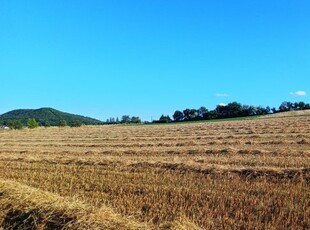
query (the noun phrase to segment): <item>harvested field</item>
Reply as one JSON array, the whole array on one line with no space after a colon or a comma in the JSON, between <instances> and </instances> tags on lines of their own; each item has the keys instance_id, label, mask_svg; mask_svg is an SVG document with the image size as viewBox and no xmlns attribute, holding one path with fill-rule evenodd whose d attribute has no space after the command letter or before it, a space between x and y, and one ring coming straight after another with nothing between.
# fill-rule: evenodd
<instances>
[{"instance_id":1,"label":"harvested field","mask_svg":"<svg viewBox=\"0 0 310 230\"><path fill-rule=\"evenodd\" d=\"M10 131L0 131L0 228L8 229L18 226L48 229L51 225L59 228L72 229L88 228L93 229L310 229L310 117L304 114L301 116L251 120L167 125L118 126L97 126L74 128L41 128L32 130Z\"/></svg>"}]
</instances>

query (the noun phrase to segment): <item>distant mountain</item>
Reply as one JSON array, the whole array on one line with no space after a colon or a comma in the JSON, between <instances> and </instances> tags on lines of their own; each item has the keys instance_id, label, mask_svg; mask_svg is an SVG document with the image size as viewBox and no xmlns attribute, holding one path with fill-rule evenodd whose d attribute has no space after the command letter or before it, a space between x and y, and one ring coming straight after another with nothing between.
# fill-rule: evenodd
<instances>
[{"instance_id":1,"label":"distant mountain","mask_svg":"<svg viewBox=\"0 0 310 230\"><path fill-rule=\"evenodd\" d=\"M6 125L11 120L20 120L24 126L26 125L28 120L34 118L40 125L47 126L58 126L61 120L65 120L69 126L77 122L87 125L94 125L103 124L103 122L95 119L79 115L72 114L64 112L62 112L52 108L41 108L39 109L24 109L14 110L1 115L0 116L0 125Z\"/></svg>"}]
</instances>

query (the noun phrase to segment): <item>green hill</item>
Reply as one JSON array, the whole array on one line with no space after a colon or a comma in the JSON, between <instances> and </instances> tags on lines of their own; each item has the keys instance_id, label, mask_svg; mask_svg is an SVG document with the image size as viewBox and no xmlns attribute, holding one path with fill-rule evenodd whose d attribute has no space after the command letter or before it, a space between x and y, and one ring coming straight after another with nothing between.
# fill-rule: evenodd
<instances>
[{"instance_id":1,"label":"green hill","mask_svg":"<svg viewBox=\"0 0 310 230\"><path fill-rule=\"evenodd\" d=\"M24 126L26 125L28 120L34 118L40 125L47 126L58 126L61 120L65 120L69 126L77 122L87 125L94 125L103 124L103 122L95 119L79 115L72 114L64 112L59 111L52 108L41 108L39 109L24 109L14 110L1 115L0 116L0 125L6 125L11 120L20 120Z\"/></svg>"}]
</instances>

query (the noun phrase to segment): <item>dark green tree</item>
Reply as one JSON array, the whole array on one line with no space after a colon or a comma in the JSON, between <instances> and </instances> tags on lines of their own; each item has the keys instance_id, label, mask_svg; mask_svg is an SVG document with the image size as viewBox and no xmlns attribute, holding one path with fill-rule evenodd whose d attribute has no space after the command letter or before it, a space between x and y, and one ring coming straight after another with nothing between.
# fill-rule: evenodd
<instances>
[{"instance_id":1,"label":"dark green tree","mask_svg":"<svg viewBox=\"0 0 310 230\"><path fill-rule=\"evenodd\" d=\"M195 109L191 109L190 112L190 120L195 120L199 119L199 114L198 110Z\"/></svg>"},{"instance_id":2,"label":"dark green tree","mask_svg":"<svg viewBox=\"0 0 310 230\"><path fill-rule=\"evenodd\" d=\"M64 127L67 126L67 121L65 120L60 120L59 125L60 127Z\"/></svg>"},{"instance_id":3,"label":"dark green tree","mask_svg":"<svg viewBox=\"0 0 310 230\"><path fill-rule=\"evenodd\" d=\"M78 127L82 126L82 122L78 120L74 120L74 122L73 120L70 126L73 127Z\"/></svg>"},{"instance_id":4,"label":"dark green tree","mask_svg":"<svg viewBox=\"0 0 310 230\"><path fill-rule=\"evenodd\" d=\"M168 123L172 121L169 115L166 116L162 115L159 120L158 122L161 123Z\"/></svg>"},{"instance_id":5,"label":"dark green tree","mask_svg":"<svg viewBox=\"0 0 310 230\"><path fill-rule=\"evenodd\" d=\"M20 120L12 120L8 122L8 127L11 129L22 129L23 127L23 126Z\"/></svg>"},{"instance_id":6,"label":"dark green tree","mask_svg":"<svg viewBox=\"0 0 310 230\"><path fill-rule=\"evenodd\" d=\"M133 116L131 119L131 123L141 123L141 119L138 117Z\"/></svg>"},{"instance_id":7,"label":"dark green tree","mask_svg":"<svg viewBox=\"0 0 310 230\"><path fill-rule=\"evenodd\" d=\"M242 104L241 115L244 116L251 116L256 115L256 108L255 106L243 105Z\"/></svg>"},{"instance_id":8,"label":"dark green tree","mask_svg":"<svg viewBox=\"0 0 310 230\"><path fill-rule=\"evenodd\" d=\"M190 112L191 114L191 110L189 109L185 109L184 111L183 109L184 120L188 120L187 121L191 119Z\"/></svg>"},{"instance_id":9,"label":"dark green tree","mask_svg":"<svg viewBox=\"0 0 310 230\"><path fill-rule=\"evenodd\" d=\"M205 117L204 116L208 111L208 110L205 106L201 106L198 110L198 116L201 118Z\"/></svg>"},{"instance_id":10,"label":"dark green tree","mask_svg":"<svg viewBox=\"0 0 310 230\"><path fill-rule=\"evenodd\" d=\"M176 113L173 114L173 119L176 121L182 121L184 118L184 116L182 112L178 110L174 112Z\"/></svg>"},{"instance_id":11,"label":"dark green tree","mask_svg":"<svg viewBox=\"0 0 310 230\"><path fill-rule=\"evenodd\" d=\"M228 117L228 109L227 105L217 105L216 109L215 110L216 113L218 118L221 118Z\"/></svg>"},{"instance_id":12,"label":"dark green tree","mask_svg":"<svg viewBox=\"0 0 310 230\"><path fill-rule=\"evenodd\" d=\"M278 112L276 108L274 107L272 108L271 109L272 113L277 113Z\"/></svg>"},{"instance_id":13,"label":"dark green tree","mask_svg":"<svg viewBox=\"0 0 310 230\"><path fill-rule=\"evenodd\" d=\"M304 102L299 102L298 105L298 109L303 110L305 109L306 105Z\"/></svg>"},{"instance_id":14,"label":"dark green tree","mask_svg":"<svg viewBox=\"0 0 310 230\"><path fill-rule=\"evenodd\" d=\"M216 110L212 110L204 114L204 119L207 120L215 119L219 118L218 113L217 114Z\"/></svg>"},{"instance_id":15,"label":"dark green tree","mask_svg":"<svg viewBox=\"0 0 310 230\"><path fill-rule=\"evenodd\" d=\"M290 102L284 101L284 103L283 101L279 107L279 111L282 112L293 110L294 104Z\"/></svg>"},{"instance_id":16,"label":"dark green tree","mask_svg":"<svg viewBox=\"0 0 310 230\"><path fill-rule=\"evenodd\" d=\"M233 103L229 103L227 106L228 110L228 116L231 117L237 117L242 115L242 105L240 103L236 102L231 102Z\"/></svg>"},{"instance_id":17,"label":"dark green tree","mask_svg":"<svg viewBox=\"0 0 310 230\"><path fill-rule=\"evenodd\" d=\"M121 123L130 123L131 119L129 115L123 115L121 121Z\"/></svg>"},{"instance_id":18,"label":"dark green tree","mask_svg":"<svg viewBox=\"0 0 310 230\"><path fill-rule=\"evenodd\" d=\"M262 115L267 114L267 109L261 106L257 106L259 107L256 107L256 115Z\"/></svg>"}]
</instances>

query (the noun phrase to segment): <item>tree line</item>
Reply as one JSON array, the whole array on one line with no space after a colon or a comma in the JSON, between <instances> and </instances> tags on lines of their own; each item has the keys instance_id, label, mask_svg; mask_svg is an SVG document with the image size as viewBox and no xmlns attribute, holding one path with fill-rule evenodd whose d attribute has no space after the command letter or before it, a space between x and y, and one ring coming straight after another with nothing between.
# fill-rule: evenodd
<instances>
[{"instance_id":1,"label":"tree line","mask_svg":"<svg viewBox=\"0 0 310 230\"><path fill-rule=\"evenodd\" d=\"M193 121L206 120L219 119L232 118L252 116L269 114L289 111L302 110L310 109L310 104L303 102L297 102L293 103L284 101L278 108L278 109L274 107L272 108L268 106L267 107L248 105L242 105L241 103L235 102L228 103L227 105L217 105L215 109L209 111L204 105L198 109L186 109L182 111L180 110L175 111L172 118L168 115L163 115L157 120L153 123L167 123L172 122Z\"/></svg>"},{"instance_id":2,"label":"tree line","mask_svg":"<svg viewBox=\"0 0 310 230\"><path fill-rule=\"evenodd\" d=\"M46 127L54 126L63 127L69 126L70 127L79 127L83 125L82 121L76 120L75 120L68 122L64 119L60 120L58 124L56 125L49 125L47 122L43 123L36 121L36 119L32 118L33 119L28 119L27 123L25 127L32 129L39 127L39 126ZM142 123L141 119L137 116L135 116L123 115L121 119L112 117L106 120L107 121L103 124L138 124ZM11 129L23 129L24 125L21 121L17 119L12 119L14 120L10 120L5 124Z\"/></svg>"},{"instance_id":3,"label":"tree line","mask_svg":"<svg viewBox=\"0 0 310 230\"><path fill-rule=\"evenodd\" d=\"M24 127L21 121L16 119L8 121L7 126L8 127L11 129L15 129L15 130L19 129L23 129ZM36 119L32 118L30 119L28 119L26 127L30 129L33 129L41 126L46 127L50 127L50 125L46 124L43 125L36 121ZM79 120L72 121L69 125L68 124L66 120L60 120L58 124L58 127L64 127L68 126L72 127L79 127L83 125Z\"/></svg>"},{"instance_id":4,"label":"tree line","mask_svg":"<svg viewBox=\"0 0 310 230\"><path fill-rule=\"evenodd\" d=\"M157 120L152 121L152 123L165 123L176 122L195 121L206 120L219 119L232 118L252 116L263 115L282 112L300 110L305 110L310 109L310 104L303 102L295 102L295 103L284 101L286 102L282 102L278 108L272 107L267 106L267 107L248 105L242 105L241 103L235 102L228 103L227 105L217 105L215 109L209 111L205 106L201 106L199 109L192 109L176 110L173 115L172 118L168 115L163 115ZM110 118L106 120L103 124L137 124L142 123L141 119L137 116L122 115L121 119L117 118ZM65 119L61 119L56 126L63 127L67 126L74 127L79 127L83 125L82 121L76 120L70 120L68 123ZM28 120L26 126L31 129L38 128L36 127L42 126L46 127L51 126L46 122L43 124L39 122L33 118ZM23 123L19 120L10 120L6 125L11 129L23 129ZM146 121L143 123L151 123Z\"/></svg>"},{"instance_id":5,"label":"tree line","mask_svg":"<svg viewBox=\"0 0 310 230\"><path fill-rule=\"evenodd\" d=\"M128 115L123 115L120 120L117 116L117 118L110 117L112 118L107 119L105 123L108 124L137 124L142 123L141 119L137 116L132 116L132 117Z\"/></svg>"},{"instance_id":6,"label":"tree line","mask_svg":"<svg viewBox=\"0 0 310 230\"><path fill-rule=\"evenodd\" d=\"M195 121L206 120L219 119L232 118L252 116L269 114L289 111L310 109L310 104L303 102L297 102L293 103L284 101L286 102L282 102L278 108L272 107L274 108L268 107L248 105L242 105L241 103L235 102L228 103L227 105L217 105L214 110L209 110L204 106L202 106L198 109L194 109L176 110L171 118L169 115L161 115L158 120L150 121L153 123L167 123L174 122ZM133 124L142 123L141 119L136 116L123 115L121 119L112 117L106 120L105 124ZM143 123L151 123L146 121Z\"/></svg>"}]
</instances>

